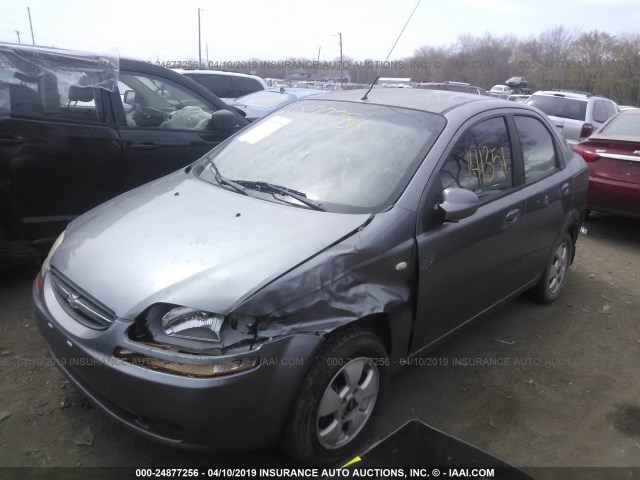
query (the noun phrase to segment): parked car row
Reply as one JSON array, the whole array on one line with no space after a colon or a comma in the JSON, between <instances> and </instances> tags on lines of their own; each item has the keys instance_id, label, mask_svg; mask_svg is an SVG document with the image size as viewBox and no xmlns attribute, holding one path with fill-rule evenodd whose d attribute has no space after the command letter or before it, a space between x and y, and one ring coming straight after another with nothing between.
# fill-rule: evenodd
<instances>
[{"instance_id":1,"label":"parked car row","mask_svg":"<svg viewBox=\"0 0 640 480\"><path fill-rule=\"evenodd\" d=\"M484 94L460 95L478 87L452 82L409 89L385 89L303 93L292 89L259 90L228 104L186 75L132 60L115 59L104 69L104 58L76 52L0 45L0 59L14 66L0 78L0 192L2 232L26 242L58 235L35 281L33 295L37 324L59 368L78 390L120 424L145 437L175 446L250 449L279 443L289 455L307 464L335 464L356 451L379 407L393 363L428 351L493 309L524 292L543 304L557 300L565 284L587 205L588 170L612 183L602 166L627 161L617 177L632 177L633 152L609 145L611 138L573 152L550 117L530 103L508 102ZM610 122L614 136L624 137L640 118L632 110ZM212 431L225 431L223 442Z\"/></svg>"}]
</instances>

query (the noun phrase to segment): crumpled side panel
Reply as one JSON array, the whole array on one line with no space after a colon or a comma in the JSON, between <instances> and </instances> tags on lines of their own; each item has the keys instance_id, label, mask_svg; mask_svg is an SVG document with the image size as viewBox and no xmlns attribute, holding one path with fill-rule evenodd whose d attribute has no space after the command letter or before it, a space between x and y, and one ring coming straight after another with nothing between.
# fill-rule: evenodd
<instances>
[{"instance_id":1,"label":"crumpled side panel","mask_svg":"<svg viewBox=\"0 0 640 480\"><path fill-rule=\"evenodd\" d=\"M235 309L233 314L250 314L259 318L257 339L274 337L297 332L311 332L324 334L356 320L374 314L383 314L388 316L393 330L393 317L413 310L415 278L415 213L406 211L400 215L397 208L393 215L389 212L378 214L368 225L272 283ZM411 328L411 321L403 321L402 329ZM395 222L390 229L389 221ZM382 216L388 216L384 222Z\"/></svg>"}]
</instances>

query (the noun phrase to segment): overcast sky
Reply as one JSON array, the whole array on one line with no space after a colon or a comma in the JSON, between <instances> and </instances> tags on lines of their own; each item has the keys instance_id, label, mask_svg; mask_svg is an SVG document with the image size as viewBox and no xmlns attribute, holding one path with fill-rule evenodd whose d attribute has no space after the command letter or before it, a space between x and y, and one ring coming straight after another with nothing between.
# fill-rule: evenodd
<instances>
[{"instance_id":1,"label":"overcast sky","mask_svg":"<svg viewBox=\"0 0 640 480\"><path fill-rule=\"evenodd\" d=\"M202 8L202 57L211 61L247 60L253 58L280 60L290 57L316 58L321 47L320 60L332 60L339 56L338 32L342 33L344 55L357 60L384 60L418 0L209 0L150 1L112 0L102 1L0 0L0 42L18 42L17 29L22 43L32 44L26 6L30 7L36 44L81 50L102 52L114 49L121 55L152 61L173 61L198 59L198 7ZM447 45L454 42L460 34L482 35L488 31L497 36L513 34L520 38L531 37L560 24L585 31L596 29L616 35L624 33L640 33L640 0L546 0L525 2L501 0L455 0L435 1L423 0L392 55L391 60L412 55L422 45Z\"/></svg>"}]
</instances>

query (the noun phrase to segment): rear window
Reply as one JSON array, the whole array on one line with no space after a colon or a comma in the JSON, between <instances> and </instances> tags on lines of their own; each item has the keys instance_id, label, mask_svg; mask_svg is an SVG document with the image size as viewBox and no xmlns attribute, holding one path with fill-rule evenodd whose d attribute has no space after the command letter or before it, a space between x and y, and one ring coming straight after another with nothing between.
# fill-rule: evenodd
<instances>
[{"instance_id":1,"label":"rear window","mask_svg":"<svg viewBox=\"0 0 640 480\"><path fill-rule=\"evenodd\" d=\"M257 91L264 90L263 85L257 80L253 78L228 75L188 73L190 74L184 74L206 88L220 98L235 98L249 94Z\"/></svg>"},{"instance_id":2,"label":"rear window","mask_svg":"<svg viewBox=\"0 0 640 480\"><path fill-rule=\"evenodd\" d=\"M246 95L250 93L256 92L264 89L261 83L254 78L242 77L235 77L232 81L235 85L235 97L238 97Z\"/></svg>"},{"instance_id":3,"label":"rear window","mask_svg":"<svg viewBox=\"0 0 640 480\"><path fill-rule=\"evenodd\" d=\"M197 74L187 74L185 75L209 90L210 91L217 96L221 98L235 98L233 90L233 85L228 76L221 75Z\"/></svg>"},{"instance_id":4,"label":"rear window","mask_svg":"<svg viewBox=\"0 0 640 480\"><path fill-rule=\"evenodd\" d=\"M604 133L616 135L631 135L640 136L640 115L636 114L621 114L612 119L610 123L603 128L600 133Z\"/></svg>"},{"instance_id":5,"label":"rear window","mask_svg":"<svg viewBox=\"0 0 640 480\"><path fill-rule=\"evenodd\" d=\"M536 95L532 95L526 103L535 107L543 111L546 115L575 120L584 121L586 116L587 101L559 96Z\"/></svg>"}]
</instances>

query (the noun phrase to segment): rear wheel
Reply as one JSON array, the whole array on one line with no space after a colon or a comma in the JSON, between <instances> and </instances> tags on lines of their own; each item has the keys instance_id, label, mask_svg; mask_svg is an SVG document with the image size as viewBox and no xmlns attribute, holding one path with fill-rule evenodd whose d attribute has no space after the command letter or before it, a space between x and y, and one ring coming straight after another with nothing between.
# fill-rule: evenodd
<instances>
[{"instance_id":1,"label":"rear wheel","mask_svg":"<svg viewBox=\"0 0 640 480\"><path fill-rule=\"evenodd\" d=\"M573 242L569 234L565 233L554 247L552 256L539 283L531 290L531 295L533 299L541 303L549 303L555 301L558 297L566 281L566 275L571 262L573 249Z\"/></svg>"},{"instance_id":2,"label":"rear wheel","mask_svg":"<svg viewBox=\"0 0 640 480\"><path fill-rule=\"evenodd\" d=\"M357 449L386 388L388 372L388 357L382 342L370 331L357 329L347 332L330 340L316 357L301 387L296 401L290 413L283 431L282 446L286 453L302 463L318 465L329 465L345 459Z\"/></svg>"}]
</instances>

